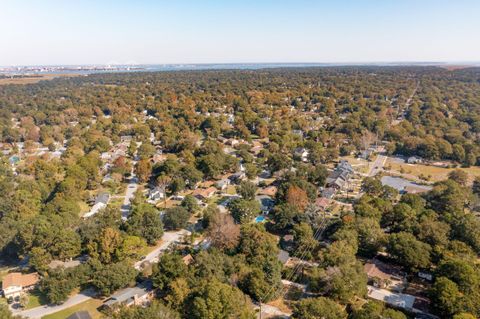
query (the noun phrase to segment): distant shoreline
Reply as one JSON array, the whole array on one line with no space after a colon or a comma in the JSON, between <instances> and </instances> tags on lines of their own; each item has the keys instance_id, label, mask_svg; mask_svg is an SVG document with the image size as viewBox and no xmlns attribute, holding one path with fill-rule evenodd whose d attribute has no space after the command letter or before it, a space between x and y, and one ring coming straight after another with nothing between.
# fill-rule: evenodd
<instances>
[{"instance_id":1,"label":"distant shoreline","mask_svg":"<svg viewBox=\"0 0 480 319\"><path fill-rule=\"evenodd\" d=\"M470 67L480 66L480 62L468 62L464 63L460 62L398 62L344 63L305 63L299 62L297 63L208 63L186 64L150 64L128 65L51 65L25 66L10 66L0 67L0 75L13 76L13 75L24 76L28 75L30 76L51 74L70 74L74 75L102 73L137 72L174 71L215 70L224 70L228 69L239 70L251 70L275 68L315 67L366 66L433 66L442 67L451 70Z\"/></svg>"}]
</instances>

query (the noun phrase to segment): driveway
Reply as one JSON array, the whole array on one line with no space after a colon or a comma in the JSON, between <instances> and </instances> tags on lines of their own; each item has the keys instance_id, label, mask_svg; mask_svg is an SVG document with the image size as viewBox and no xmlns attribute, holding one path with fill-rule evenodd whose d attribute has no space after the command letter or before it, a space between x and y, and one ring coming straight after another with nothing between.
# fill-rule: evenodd
<instances>
[{"instance_id":1,"label":"driveway","mask_svg":"<svg viewBox=\"0 0 480 319\"><path fill-rule=\"evenodd\" d=\"M58 312L84 302L94 297L96 293L93 289L87 289L74 296L70 297L66 302L61 305L46 305L26 310L20 311L13 311L14 315L20 315L20 316L32 319L39 319L44 316Z\"/></svg>"},{"instance_id":2,"label":"driveway","mask_svg":"<svg viewBox=\"0 0 480 319\"><path fill-rule=\"evenodd\" d=\"M141 268L142 263L147 262L153 263L158 262L159 258L158 258L161 253L168 249L168 248L172 243L179 242L185 235L189 235L191 233L187 230L182 229L178 231L172 232L165 232L163 236L161 245L156 248L151 252L143 259L135 263L134 267L138 270Z\"/></svg>"}]
</instances>

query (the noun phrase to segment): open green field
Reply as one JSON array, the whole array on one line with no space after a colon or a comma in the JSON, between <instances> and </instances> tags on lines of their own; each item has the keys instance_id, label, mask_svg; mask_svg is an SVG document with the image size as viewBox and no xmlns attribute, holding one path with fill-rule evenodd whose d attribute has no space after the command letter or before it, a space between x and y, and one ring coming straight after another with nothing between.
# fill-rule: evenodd
<instances>
[{"instance_id":1,"label":"open green field","mask_svg":"<svg viewBox=\"0 0 480 319\"><path fill-rule=\"evenodd\" d=\"M453 168L447 168L439 167L428 165L417 164L399 163L389 158L386 163L385 169L389 168L391 172L392 171L400 174L404 177L408 179L421 179L421 177L427 178L427 181L433 182L437 182L446 179L451 171L456 170ZM466 172L470 177L471 182L475 177L480 176L480 167L470 167L466 168L457 168Z\"/></svg>"},{"instance_id":2,"label":"open green field","mask_svg":"<svg viewBox=\"0 0 480 319\"><path fill-rule=\"evenodd\" d=\"M102 305L102 301L97 299L91 299L77 305L61 311L42 317L42 319L65 319L72 314L78 311L88 311L93 319L98 319L103 318L102 314L96 309Z\"/></svg>"}]
</instances>

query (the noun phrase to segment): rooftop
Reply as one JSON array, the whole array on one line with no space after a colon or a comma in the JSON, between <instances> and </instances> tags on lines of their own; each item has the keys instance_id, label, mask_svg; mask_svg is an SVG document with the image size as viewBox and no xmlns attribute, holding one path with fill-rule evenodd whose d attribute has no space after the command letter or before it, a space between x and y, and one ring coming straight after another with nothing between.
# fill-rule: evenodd
<instances>
[{"instance_id":1,"label":"rooftop","mask_svg":"<svg viewBox=\"0 0 480 319\"><path fill-rule=\"evenodd\" d=\"M23 274L18 272L8 273L3 279L2 284L2 289L6 289L13 286L27 287L35 285L39 280L39 276L38 273Z\"/></svg>"}]
</instances>

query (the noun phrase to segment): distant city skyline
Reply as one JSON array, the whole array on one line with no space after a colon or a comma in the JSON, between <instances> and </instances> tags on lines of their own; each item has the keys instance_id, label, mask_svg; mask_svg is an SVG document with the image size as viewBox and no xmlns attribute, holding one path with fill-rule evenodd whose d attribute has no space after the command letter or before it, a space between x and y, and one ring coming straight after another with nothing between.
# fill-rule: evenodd
<instances>
[{"instance_id":1,"label":"distant city skyline","mask_svg":"<svg viewBox=\"0 0 480 319\"><path fill-rule=\"evenodd\" d=\"M480 0L425 0L421 1L407 0L350 0L328 1L292 0L222 1L218 0L138 1L97 1L89 0L73 2L56 0L35 1L31 0L7 1L2 2L0 17L0 66L37 65L179 64L232 63L336 63L340 64L437 62L470 63L480 62L480 18Z\"/></svg>"}]
</instances>

